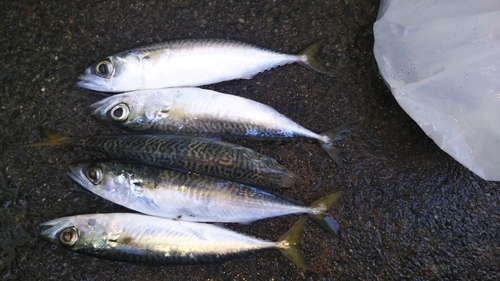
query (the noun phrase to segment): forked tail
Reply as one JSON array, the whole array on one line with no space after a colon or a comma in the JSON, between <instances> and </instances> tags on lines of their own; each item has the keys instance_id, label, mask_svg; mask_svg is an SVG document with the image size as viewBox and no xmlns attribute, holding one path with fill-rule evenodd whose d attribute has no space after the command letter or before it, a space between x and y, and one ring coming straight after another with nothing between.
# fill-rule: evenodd
<instances>
[{"instance_id":1,"label":"forked tail","mask_svg":"<svg viewBox=\"0 0 500 281\"><path fill-rule=\"evenodd\" d=\"M342 125L337 127L320 133L320 135L326 137L326 141L322 142L321 145L322 147L328 154L340 167L344 167L345 166L338 150L333 145L333 141L338 138L342 133L346 132L350 128L349 124L344 124Z\"/></svg>"},{"instance_id":2,"label":"forked tail","mask_svg":"<svg viewBox=\"0 0 500 281\"><path fill-rule=\"evenodd\" d=\"M301 268L305 270L309 270L309 267L305 263L302 255L296 245L300 239L304 224L306 220L306 217L303 217L287 232L278 240L279 247L283 254L287 258Z\"/></svg>"},{"instance_id":3,"label":"forked tail","mask_svg":"<svg viewBox=\"0 0 500 281\"><path fill-rule=\"evenodd\" d=\"M323 197L316 201L311 204L312 212L309 213L309 216L328 231L332 233L337 233L339 226L336 220L329 216L328 217L328 212L337 201L338 201L342 194L342 192L336 192Z\"/></svg>"},{"instance_id":4,"label":"forked tail","mask_svg":"<svg viewBox=\"0 0 500 281\"><path fill-rule=\"evenodd\" d=\"M44 129L44 133L49 139L50 140L24 145L30 147L41 146L60 145L65 144L69 139L70 138L63 137L56 133L56 132L49 129Z\"/></svg>"},{"instance_id":5,"label":"forked tail","mask_svg":"<svg viewBox=\"0 0 500 281\"><path fill-rule=\"evenodd\" d=\"M313 70L320 73L325 74L327 73L327 70L320 62L316 57L317 54L321 48L323 41L321 40L312 44L301 51L296 55L301 59L298 63L305 67Z\"/></svg>"}]
</instances>

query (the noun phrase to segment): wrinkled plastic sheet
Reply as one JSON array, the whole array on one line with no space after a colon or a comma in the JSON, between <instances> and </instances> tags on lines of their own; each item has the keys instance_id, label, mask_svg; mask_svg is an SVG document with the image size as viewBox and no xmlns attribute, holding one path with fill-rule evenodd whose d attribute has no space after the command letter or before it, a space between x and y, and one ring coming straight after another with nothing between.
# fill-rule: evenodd
<instances>
[{"instance_id":1,"label":"wrinkled plastic sheet","mask_svg":"<svg viewBox=\"0 0 500 281\"><path fill-rule=\"evenodd\" d=\"M400 106L412 117L425 132L442 149L462 164L484 179L500 181L500 0L382 0L377 20L374 25L374 33L375 39L374 52L380 72Z\"/></svg>"}]
</instances>

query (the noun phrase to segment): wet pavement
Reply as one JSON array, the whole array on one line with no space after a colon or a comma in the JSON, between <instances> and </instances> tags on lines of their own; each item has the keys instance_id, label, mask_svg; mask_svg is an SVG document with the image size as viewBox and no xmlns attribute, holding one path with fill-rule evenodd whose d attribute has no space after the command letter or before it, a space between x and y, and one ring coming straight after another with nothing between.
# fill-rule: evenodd
<instances>
[{"instance_id":1,"label":"wet pavement","mask_svg":"<svg viewBox=\"0 0 500 281\"><path fill-rule=\"evenodd\" d=\"M9 280L158 280L323 280L430 280L500 280L500 184L482 180L456 162L434 144L398 105L380 77L372 53L373 39L372 26L378 10L378 1L223 1L0 1L0 53L1 57L0 132L0 277ZM338 168L315 143L289 142L236 141L241 144L276 158L300 176L301 182L296 188L280 190L284 195L309 203L327 194L342 190L345 195L330 213L342 226L339 235L333 236L309 220L299 246L312 270L308 273L300 270L278 252L269 252L222 264L191 266L145 266L103 260L67 252L40 239L39 223L59 217L87 213L122 212L127 210L106 201L80 187L65 175L69 162L101 156L77 148L65 147L25 148L23 144L44 140L39 128L51 128L66 136L123 134L90 117L90 104L102 98L101 94L76 87L77 76L89 65L110 54L148 43L185 38L223 38L237 40L284 52L295 52L318 39L326 40L321 57L331 74L320 75L297 65L284 66L259 74L252 79L231 81L205 87L222 92L243 96L269 105L309 129L320 131L346 123L352 124L352 129L336 144L346 161L346 168ZM301 217L288 216L256 222L250 225L228 225L231 229L275 241Z\"/></svg>"}]
</instances>

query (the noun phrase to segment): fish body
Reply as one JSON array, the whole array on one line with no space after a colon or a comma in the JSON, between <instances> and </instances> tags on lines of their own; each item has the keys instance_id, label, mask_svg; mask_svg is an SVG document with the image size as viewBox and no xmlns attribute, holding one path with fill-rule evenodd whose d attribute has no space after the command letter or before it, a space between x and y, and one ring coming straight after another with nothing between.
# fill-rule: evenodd
<instances>
[{"instance_id":1,"label":"fish body","mask_svg":"<svg viewBox=\"0 0 500 281\"><path fill-rule=\"evenodd\" d=\"M305 49L297 55L280 53L248 44L227 40L182 40L157 43L111 55L89 67L85 71L79 78L78 86L96 91L113 92L122 92L146 89L155 89L173 87L200 86L235 79L249 79L258 73L282 65L296 62L322 73L327 72L314 57L315 53L319 50L319 42Z\"/></svg>"},{"instance_id":2,"label":"fish body","mask_svg":"<svg viewBox=\"0 0 500 281\"><path fill-rule=\"evenodd\" d=\"M272 158L241 146L211 139L182 136L164 135L139 135L117 136L104 136L81 138L63 138L57 135L48 134L50 141L32 144L28 146L60 145L65 144L74 145L106 153L114 158L137 161L148 164L179 170L193 172L257 186L276 188L293 186L298 176Z\"/></svg>"},{"instance_id":3,"label":"fish body","mask_svg":"<svg viewBox=\"0 0 500 281\"><path fill-rule=\"evenodd\" d=\"M118 213L92 214L59 218L41 224L42 227L50 227L41 232L42 237L52 243L78 253L112 260L151 264L195 264L221 262L270 249L278 249L299 266L307 269L298 250L295 245L305 220L301 220L277 242L266 241L235 232L228 229L208 224L169 220L162 218L136 214Z\"/></svg>"},{"instance_id":4,"label":"fish body","mask_svg":"<svg viewBox=\"0 0 500 281\"><path fill-rule=\"evenodd\" d=\"M230 137L252 139L278 139L310 139L319 143L323 148L338 164L342 165L338 152L331 144L341 130L336 129L329 130L321 134L315 133L301 126L269 106L241 97L198 88L168 88L170 89L149 90L130 92L112 96L90 105L94 110L93 115L99 119L123 129L148 133L203 136L208 137Z\"/></svg>"},{"instance_id":5,"label":"fish body","mask_svg":"<svg viewBox=\"0 0 500 281\"><path fill-rule=\"evenodd\" d=\"M268 192L246 185L197 174L164 169L158 167L115 161L96 161L92 162L81 162L70 165L70 177L84 187L96 194L115 203L145 214L179 220L202 222L248 223L261 219L291 214L307 213L318 220L323 221L322 225L327 227L328 223L324 220L328 211L340 196L340 193L335 193L317 201L310 206L306 206L288 201ZM327 230L332 231L337 230L328 225ZM327 218L329 222L334 218Z\"/></svg>"}]
</instances>

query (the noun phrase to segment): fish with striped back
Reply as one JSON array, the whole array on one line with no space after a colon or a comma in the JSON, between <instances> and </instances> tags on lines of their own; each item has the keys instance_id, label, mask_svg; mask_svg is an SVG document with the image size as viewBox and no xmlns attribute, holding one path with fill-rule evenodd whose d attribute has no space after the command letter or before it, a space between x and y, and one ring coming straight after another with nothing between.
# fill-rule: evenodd
<instances>
[{"instance_id":1,"label":"fish with striped back","mask_svg":"<svg viewBox=\"0 0 500 281\"><path fill-rule=\"evenodd\" d=\"M30 144L26 146L69 145L77 146L105 153L112 157L119 159L130 160L173 169L193 172L256 186L272 188L292 187L295 183L297 178L296 174L270 157L241 146L212 139L183 136L167 135L137 135L115 136L102 136L75 138L66 138L46 129L45 134L49 137L48 141Z\"/></svg>"}]
</instances>

